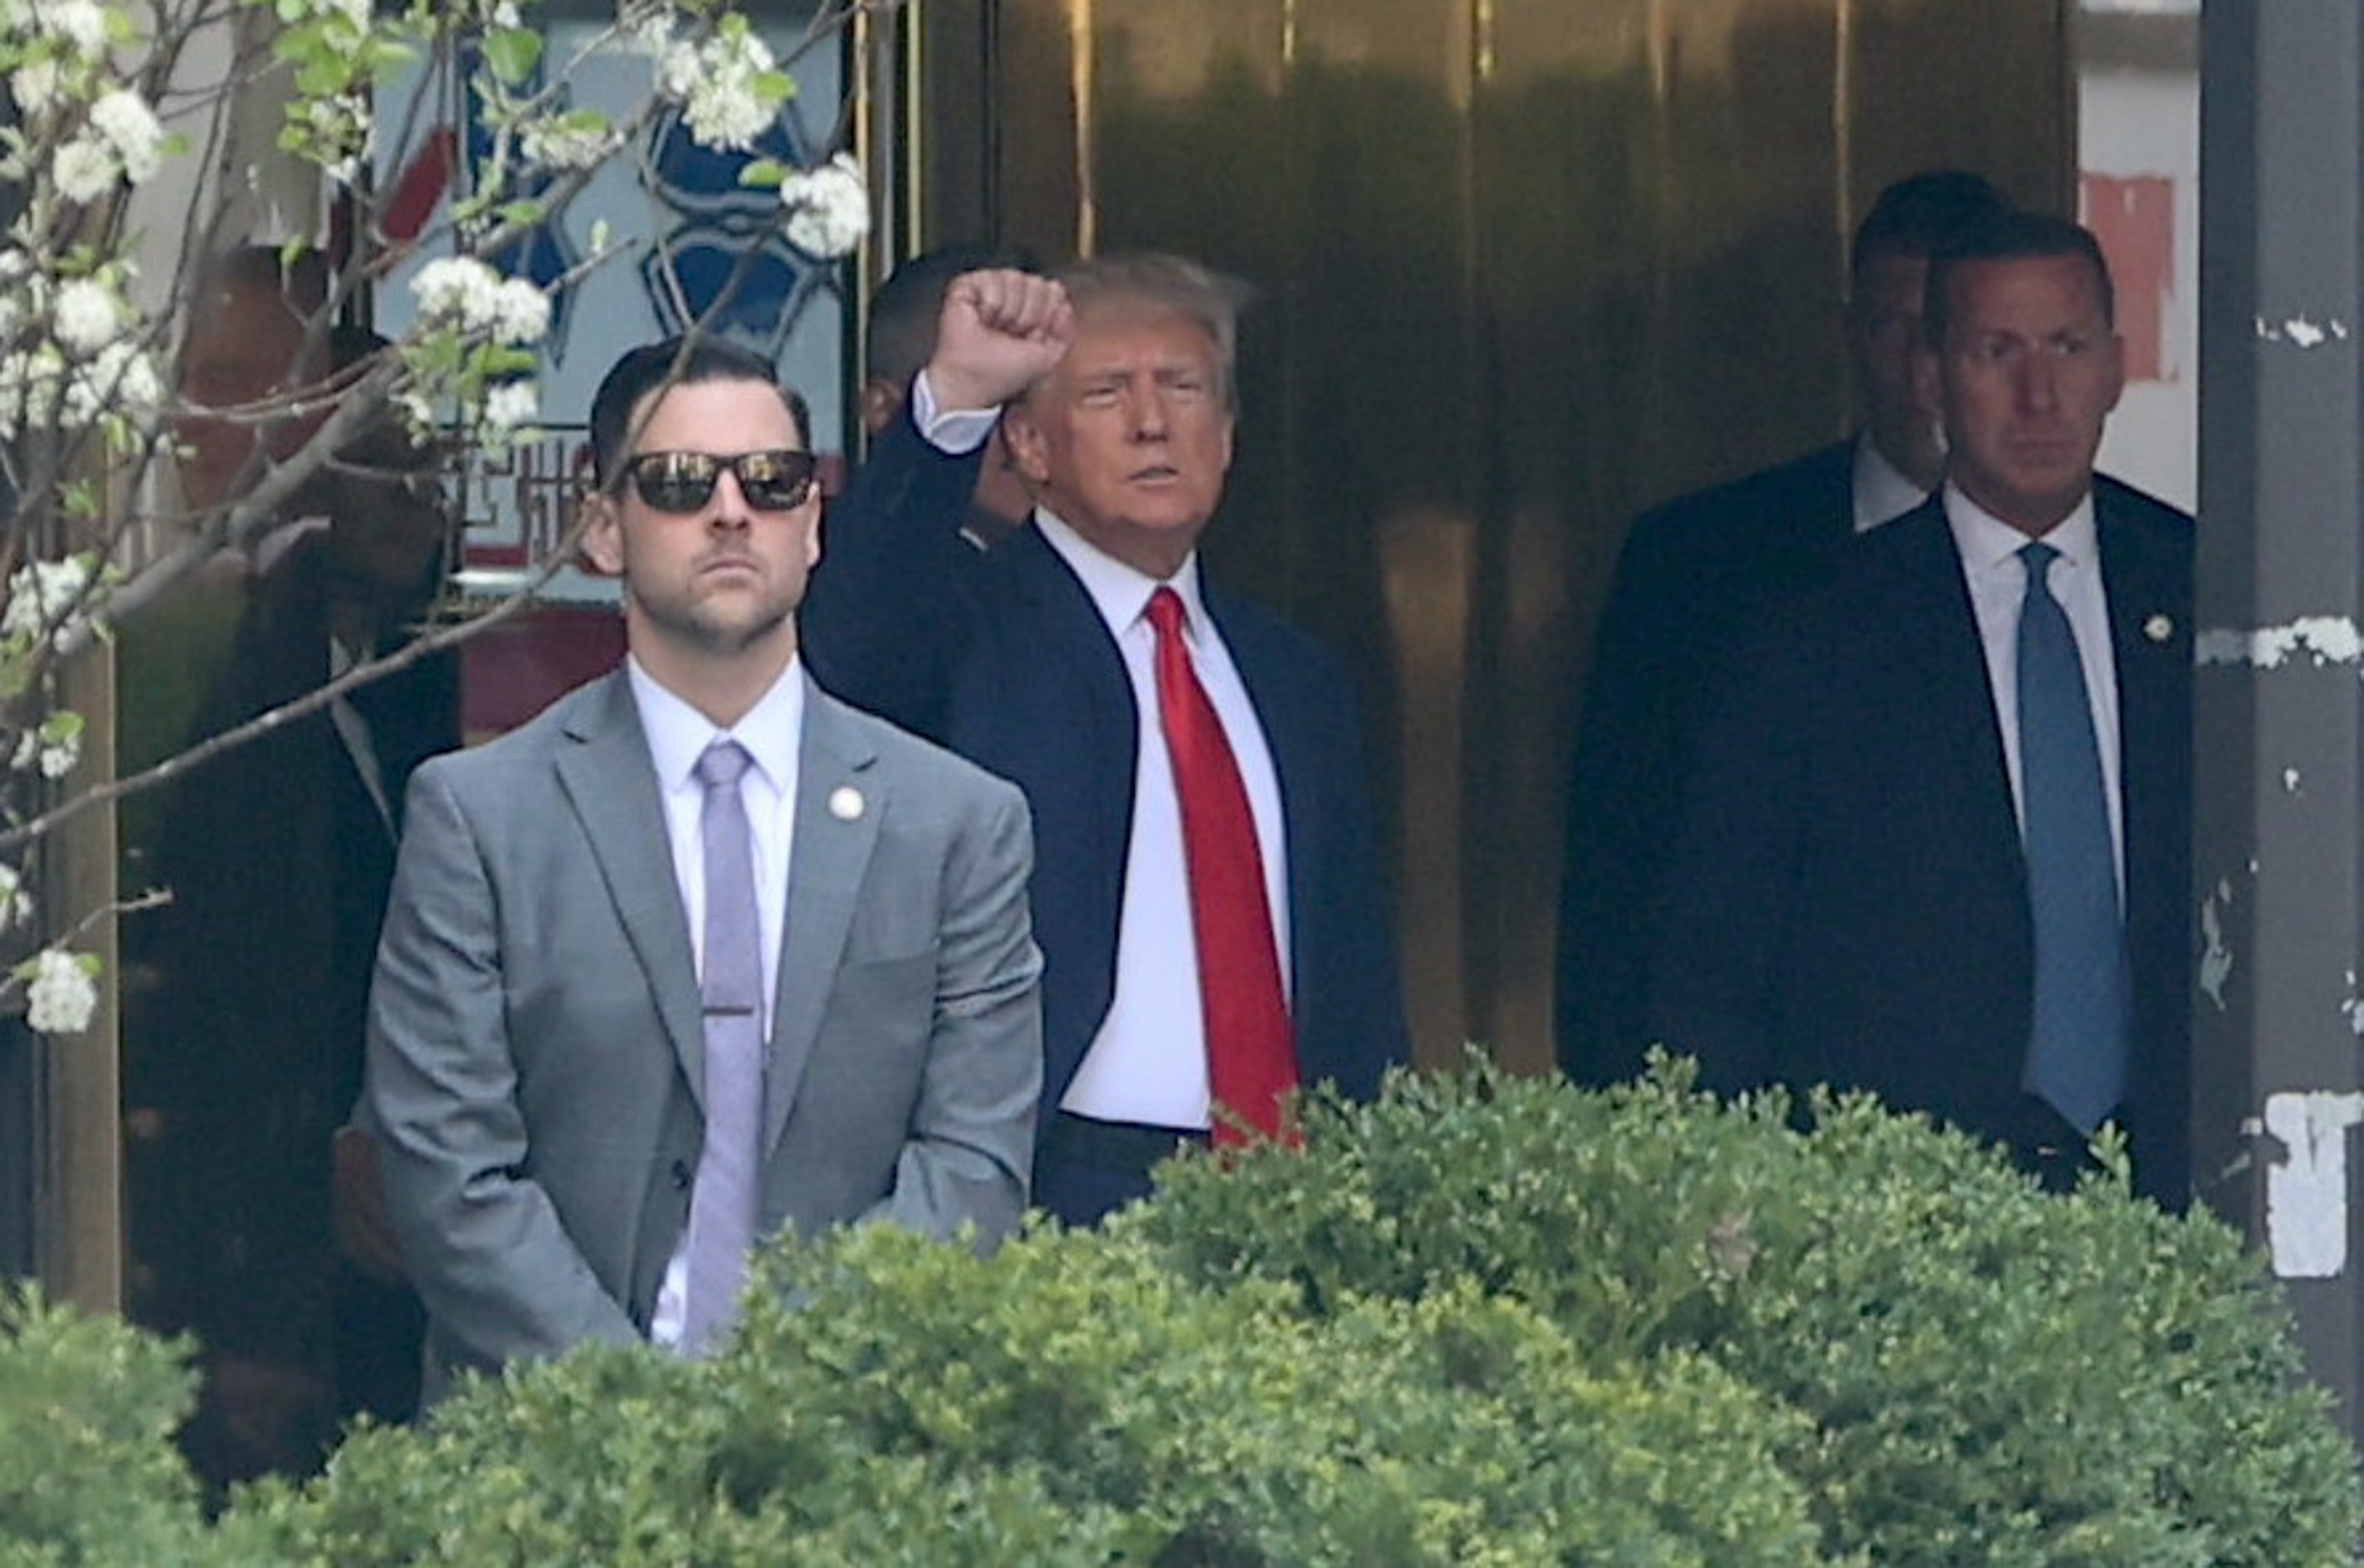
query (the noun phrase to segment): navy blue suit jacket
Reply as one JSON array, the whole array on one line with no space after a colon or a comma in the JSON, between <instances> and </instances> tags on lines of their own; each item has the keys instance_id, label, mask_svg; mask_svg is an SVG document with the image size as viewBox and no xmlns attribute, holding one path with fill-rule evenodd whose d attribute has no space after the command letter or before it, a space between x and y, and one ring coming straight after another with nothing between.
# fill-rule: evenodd
<instances>
[{"instance_id":1,"label":"navy blue suit jacket","mask_svg":"<svg viewBox=\"0 0 2364 1568\"><path fill-rule=\"evenodd\" d=\"M1724 642L1760 604L1823 574L1853 539L1855 442L1850 439L1721 486L1678 498L1639 516L1629 528L1595 640L1570 763L1554 1019L1560 1066L1578 1081L1608 1084L1638 1071L1645 1043L1646 938L1684 769L1678 744L1702 692L1719 678Z\"/></svg>"},{"instance_id":2,"label":"navy blue suit jacket","mask_svg":"<svg viewBox=\"0 0 2364 1568\"><path fill-rule=\"evenodd\" d=\"M1034 935L1044 956L1045 1113L1063 1096L1111 1003L1140 720L1118 648L1080 581L1031 523L987 553L960 536L978 458L949 458L926 442L904 417L890 429L824 526L824 554L802 614L805 655L818 680L844 698L942 743L1021 787L1032 809L1035 834ZM1387 1067L1408 1058L1398 970L1372 835L1355 701L1336 663L1270 612L1206 584L1203 595L1254 704L1279 778L1288 862L1293 1021L1300 1078L1368 1098Z\"/></svg>"},{"instance_id":3,"label":"navy blue suit jacket","mask_svg":"<svg viewBox=\"0 0 2364 1568\"><path fill-rule=\"evenodd\" d=\"M1728 1091L1770 1082L1857 1086L2005 1143L2033 1164L2045 1146L2077 1148L2083 1141L2020 1088L2032 1007L2033 938L2019 833L1979 637L1942 503L1935 499L1860 541L1824 583L1771 609L1745 642L1697 732L1652 955L1650 1023L1671 1047L1698 1057L1707 1086ZM2108 479L2096 482L2097 511L2119 692L2127 937L2136 1020L2130 1090L2123 1109L2142 1190L2175 1205L2188 1197L2191 522L2186 515Z\"/></svg>"}]
</instances>

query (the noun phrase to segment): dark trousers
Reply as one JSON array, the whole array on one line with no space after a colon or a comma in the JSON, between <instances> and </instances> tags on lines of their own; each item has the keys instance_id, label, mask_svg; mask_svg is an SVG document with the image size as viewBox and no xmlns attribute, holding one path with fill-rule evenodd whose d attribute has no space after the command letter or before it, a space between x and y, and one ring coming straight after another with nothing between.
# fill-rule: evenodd
<instances>
[{"instance_id":1,"label":"dark trousers","mask_svg":"<svg viewBox=\"0 0 2364 1568\"><path fill-rule=\"evenodd\" d=\"M1050 1117L1038 1142L1031 1194L1033 1204L1072 1227L1089 1227L1115 1210L1148 1195L1154 1190L1150 1171L1161 1160L1187 1148L1205 1146L1209 1137L1205 1131L1101 1121L1056 1111Z\"/></svg>"}]
</instances>

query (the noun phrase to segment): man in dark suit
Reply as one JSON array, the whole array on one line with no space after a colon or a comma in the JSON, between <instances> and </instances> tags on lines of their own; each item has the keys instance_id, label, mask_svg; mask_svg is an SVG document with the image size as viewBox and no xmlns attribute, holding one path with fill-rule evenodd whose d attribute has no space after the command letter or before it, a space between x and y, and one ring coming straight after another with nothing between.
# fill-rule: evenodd
<instances>
[{"instance_id":1,"label":"man in dark suit","mask_svg":"<svg viewBox=\"0 0 2364 1568\"><path fill-rule=\"evenodd\" d=\"M1023 253L973 244L952 244L922 252L898 263L872 297L864 335L865 371L858 399L864 437L875 442L903 417L911 385L932 355L945 293L956 278L973 272L1005 268L1032 272L1040 269ZM963 532L977 548L990 548L1026 521L1033 503L1002 441L998 426L987 438Z\"/></svg>"},{"instance_id":2,"label":"man in dark suit","mask_svg":"<svg viewBox=\"0 0 2364 1568\"><path fill-rule=\"evenodd\" d=\"M336 1134L359 1093L369 972L394 864L403 787L414 767L460 740L457 658L433 653L200 763L147 813L129 816L128 867L171 890L171 904L127 925L127 1213L136 1252L129 1306L142 1324L199 1338L206 1378L182 1442L199 1475L217 1485L268 1469L317 1467L340 1413L403 1419L416 1406L421 1327L418 1302L396 1277L341 1243L355 1148ZM181 720L178 702L142 709L125 747L128 756L170 755L283 709L360 662L405 648L431 610L454 526L433 475L433 455L390 418L370 420L279 510L254 550L218 556L195 603L237 605L224 665ZM266 403L349 368L385 345L359 329L315 335L328 283L317 254L290 264L275 247L249 247L211 261L183 342L177 379L195 408ZM257 458L285 459L326 409L291 432L195 414L181 423L183 498L200 511L243 498ZM192 625L178 622L164 638L136 627L121 645L128 690L190 687Z\"/></svg>"},{"instance_id":3,"label":"man in dark suit","mask_svg":"<svg viewBox=\"0 0 2364 1568\"><path fill-rule=\"evenodd\" d=\"M1560 1065L1581 1082L1610 1082L1633 1075L1642 1061L1647 916L1668 840L1681 768L1677 744L1687 715L1723 669L1719 643L1755 606L1822 574L1851 538L1920 503L1936 484L1943 460L1932 413L1916 391L1913 368L1929 257L1959 233L2008 206L2002 195L1978 175L1953 170L1915 174L1885 188L1853 236L1844 336L1867 420L1856 435L1771 469L1667 502L1631 525L1595 641L1571 765L1555 1014Z\"/></svg>"},{"instance_id":4,"label":"man in dark suit","mask_svg":"<svg viewBox=\"0 0 2364 1568\"><path fill-rule=\"evenodd\" d=\"M1672 1048L1698 1056L1705 1083L1726 1092L1769 1082L1859 1087L2002 1142L2051 1182L2074 1175L2094 1125L2113 1116L2128 1129L2140 1188L2174 1205L2187 1197L2191 518L2092 472L2093 458L2124 379L2108 272L2090 233L2061 219L2021 213L1993 219L1933 262L1922 373L1949 439L1946 482L1937 498L1863 540L1821 585L1767 611L1745 635L1698 730L1654 958L1651 1021Z\"/></svg>"},{"instance_id":5,"label":"man in dark suit","mask_svg":"<svg viewBox=\"0 0 2364 1568\"><path fill-rule=\"evenodd\" d=\"M429 1315L430 1398L445 1372L554 1354L584 1340L704 1348L728 1327L750 1247L766 1235L875 1219L987 1241L1014 1228L1023 1209L1040 1068L1039 961L1028 922L1029 828L1019 792L959 758L843 705L809 683L797 656L797 610L819 549L819 502L803 405L749 352L708 338L646 346L621 358L596 397L586 556L623 580L628 661L500 740L429 762L416 775L371 1001L367 1109L380 1145L389 1218Z\"/></svg>"},{"instance_id":6,"label":"man in dark suit","mask_svg":"<svg viewBox=\"0 0 2364 1568\"><path fill-rule=\"evenodd\" d=\"M1045 958L1045 1072L1035 1201L1068 1222L1086 1223L1146 1192L1149 1165L1182 1146L1244 1129L1278 1133L1286 1087L1327 1081L1363 1095L1407 1052L1398 976L1377 869L1354 707L1343 673L1294 629L1202 579L1197 547L1221 497L1232 450L1234 307L1218 279L1180 258L1144 255L1079 263L1048 280L1006 271L969 274L949 290L934 357L914 390L912 416L890 428L831 524L831 565L818 577L808 623L816 673L824 683L947 744L1024 788L1036 821L1035 924ZM991 411L1011 399L1005 435L1040 504L1029 524L986 554L963 544L956 532ZM1185 781L1200 686L1254 830L1212 865L1200 858L1200 785ZM1258 890L1227 920L1210 915L1225 869ZM1232 1019L1235 1004L1265 1017L1277 1037ZM1235 947L1242 922L1262 933Z\"/></svg>"}]
</instances>

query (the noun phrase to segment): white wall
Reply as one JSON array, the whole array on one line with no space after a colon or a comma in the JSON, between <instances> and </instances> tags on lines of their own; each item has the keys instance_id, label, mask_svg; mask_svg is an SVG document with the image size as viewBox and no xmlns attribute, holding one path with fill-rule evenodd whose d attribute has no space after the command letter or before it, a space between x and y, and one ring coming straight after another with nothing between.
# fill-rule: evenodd
<instances>
[{"instance_id":1,"label":"white wall","mask_svg":"<svg viewBox=\"0 0 2364 1568\"><path fill-rule=\"evenodd\" d=\"M2086 175L2164 178L2171 184L2173 223L2163 306L2163 363L2159 378L2132 382L2108 429L2100 459L2102 469L2189 510L2197 504L2197 452L2199 153L2198 81L2196 73L2111 69L2088 71L2080 75L2080 164Z\"/></svg>"}]
</instances>

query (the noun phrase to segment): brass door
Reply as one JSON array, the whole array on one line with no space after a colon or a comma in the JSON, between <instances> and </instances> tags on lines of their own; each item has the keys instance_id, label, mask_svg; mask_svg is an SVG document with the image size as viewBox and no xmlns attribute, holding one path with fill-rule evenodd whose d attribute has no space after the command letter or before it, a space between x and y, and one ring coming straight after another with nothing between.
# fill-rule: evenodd
<instances>
[{"instance_id":1,"label":"brass door","mask_svg":"<svg viewBox=\"0 0 2364 1568\"><path fill-rule=\"evenodd\" d=\"M1289 613L1348 660L1362 688L1377 795L1392 838L1410 1006L1422 1059L1444 1063L1474 1038L1526 1068L1547 1064L1565 755L1591 633L1625 521L1640 507L1832 440L1851 420L1838 328L1847 236L1871 193L1898 175L1940 163L1979 169L2025 202L2060 205L2075 152L2064 6L2044 0L920 0L887 142L902 150L904 245L984 239L1059 256L1143 246L1192 252L1260 290L1243 338L1243 432L1230 497L1207 546L1216 571Z\"/></svg>"}]
</instances>

